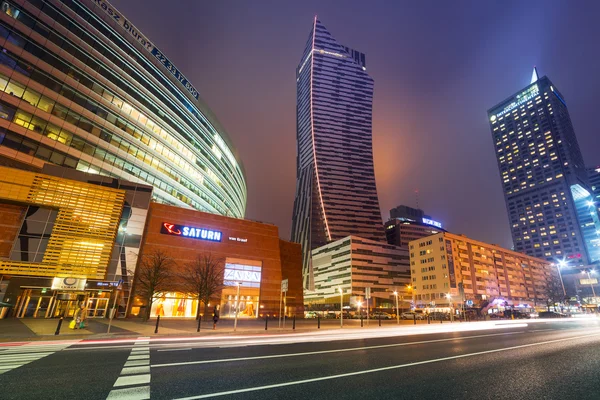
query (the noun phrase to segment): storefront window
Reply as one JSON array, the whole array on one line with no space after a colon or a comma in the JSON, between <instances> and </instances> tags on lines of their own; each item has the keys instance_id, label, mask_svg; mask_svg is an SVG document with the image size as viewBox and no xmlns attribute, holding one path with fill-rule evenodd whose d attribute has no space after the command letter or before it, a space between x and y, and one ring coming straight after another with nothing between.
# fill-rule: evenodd
<instances>
[{"instance_id":1,"label":"storefront window","mask_svg":"<svg viewBox=\"0 0 600 400\"><path fill-rule=\"evenodd\" d=\"M258 316L259 312L260 287L262 272L262 263L257 261L232 259L227 258L224 273L224 287L221 300L221 316L234 318L237 309L238 318L254 318ZM239 299L237 298L238 292L238 284L239 286Z\"/></svg>"},{"instance_id":2,"label":"storefront window","mask_svg":"<svg viewBox=\"0 0 600 400\"><path fill-rule=\"evenodd\" d=\"M163 296L154 298L151 310L151 317L195 317L198 304L198 301L181 293L171 292L173 293L167 293Z\"/></svg>"}]
</instances>

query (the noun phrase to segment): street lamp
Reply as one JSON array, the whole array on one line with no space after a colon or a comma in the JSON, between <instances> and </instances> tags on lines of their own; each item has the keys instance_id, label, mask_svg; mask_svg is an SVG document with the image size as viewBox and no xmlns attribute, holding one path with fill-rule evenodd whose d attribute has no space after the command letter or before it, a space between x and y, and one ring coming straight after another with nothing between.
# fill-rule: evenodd
<instances>
[{"instance_id":1,"label":"street lamp","mask_svg":"<svg viewBox=\"0 0 600 400\"><path fill-rule=\"evenodd\" d=\"M592 290L593 297L593 301L596 302L596 296L595 292L591 279L590 275L590 271L588 270L586 270L581 273L587 273L588 281ZM595 270L591 270L592 274L595 274Z\"/></svg>"},{"instance_id":2,"label":"street lamp","mask_svg":"<svg viewBox=\"0 0 600 400\"><path fill-rule=\"evenodd\" d=\"M362 302L360 301L357 302L358 314L359 318L361 318L361 308Z\"/></svg>"},{"instance_id":3,"label":"street lamp","mask_svg":"<svg viewBox=\"0 0 600 400\"><path fill-rule=\"evenodd\" d=\"M412 307L416 309L415 294L416 289L411 286L412 285L407 285L407 289L412 292Z\"/></svg>"},{"instance_id":4,"label":"street lamp","mask_svg":"<svg viewBox=\"0 0 600 400\"><path fill-rule=\"evenodd\" d=\"M237 287L237 290L235 306L234 328L234 333L236 330L237 326L238 312L239 306L240 286L240 282L238 282L236 283Z\"/></svg>"},{"instance_id":5,"label":"street lamp","mask_svg":"<svg viewBox=\"0 0 600 400\"><path fill-rule=\"evenodd\" d=\"M340 287L338 287L338 289L340 293L340 327L343 328L343 289Z\"/></svg>"},{"instance_id":6,"label":"street lamp","mask_svg":"<svg viewBox=\"0 0 600 400\"><path fill-rule=\"evenodd\" d=\"M452 322L454 318L454 314L453 305L452 300L451 302L452 297L450 293L447 293L446 296L449 302L451 318L451 320Z\"/></svg>"},{"instance_id":7,"label":"street lamp","mask_svg":"<svg viewBox=\"0 0 600 400\"><path fill-rule=\"evenodd\" d=\"M395 291L392 293L395 295L396 307L397 324L399 324L399 314L398 297L398 293L399 292Z\"/></svg>"},{"instance_id":8,"label":"street lamp","mask_svg":"<svg viewBox=\"0 0 600 400\"><path fill-rule=\"evenodd\" d=\"M564 297L566 298L566 293L564 285L564 282L562 277L561 268L563 268L567 266L567 262L563 259L558 262L557 267L560 279Z\"/></svg>"}]
</instances>

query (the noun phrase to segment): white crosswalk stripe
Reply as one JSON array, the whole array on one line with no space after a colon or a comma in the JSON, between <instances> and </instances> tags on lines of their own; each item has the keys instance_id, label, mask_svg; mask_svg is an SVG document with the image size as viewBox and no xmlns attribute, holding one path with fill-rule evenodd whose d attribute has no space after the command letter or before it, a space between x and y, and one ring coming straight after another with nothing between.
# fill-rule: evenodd
<instances>
[{"instance_id":1,"label":"white crosswalk stripe","mask_svg":"<svg viewBox=\"0 0 600 400\"><path fill-rule=\"evenodd\" d=\"M131 352L120 374L106 400L143 400L150 399L150 382L151 378L150 369L150 359L149 342L147 337L140 337L135 342Z\"/></svg>"},{"instance_id":2,"label":"white crosswalk stripe","mask_svg":"<svg viewBox=\"0 0 600 400\"><path fill-rule=\"evenodd\" d=\"M79 341L62 341L58 343L46 343L32 342L14 346L0 347L0 374L5 373L17 368L53 354L66 348L78 342Z\"/></svg>"}]
</instances>

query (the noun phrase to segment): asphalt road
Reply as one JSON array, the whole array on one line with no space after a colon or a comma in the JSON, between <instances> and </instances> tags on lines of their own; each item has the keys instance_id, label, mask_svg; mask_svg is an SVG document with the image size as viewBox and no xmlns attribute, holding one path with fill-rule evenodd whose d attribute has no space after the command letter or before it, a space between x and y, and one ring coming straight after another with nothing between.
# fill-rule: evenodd
<instances>
[{"instance_id":1,"label":"asphalt road","mask_svg":"<svg viewBox=\"0 0 600 400\"><path fill-rule=\"evenodd\" d=\"M600 319L534 322L515 321L503 323L445 324L441 326L359 329L278 335L253 335L200 338L140 338L136 341L117 341L32 343L0 347L0 399L192 399L211 398L238 399L579 399L600 399ZM435 333L439 329L459 331Z\"/></svg>"}]
</instances>

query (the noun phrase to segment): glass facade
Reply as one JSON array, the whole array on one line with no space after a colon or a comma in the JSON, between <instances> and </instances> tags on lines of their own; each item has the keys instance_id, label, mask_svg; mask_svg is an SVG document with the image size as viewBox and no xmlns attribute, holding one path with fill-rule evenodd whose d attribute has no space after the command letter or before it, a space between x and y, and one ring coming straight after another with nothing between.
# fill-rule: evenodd
<instances>
[{"instance_id":1,"label":"glass facade","mask_svg":"<svg viewBox=\"0 0 600 400\"><path fill-rule=\"evenodd\" d=\"M38 167L50 163L154 186L154 198L162 202L240 218L244 217L246 202L246 187L244 171L227 136L210 111L197 97L197 93L178 71L156 48L149 53L136 41L124 27L109 22L106 7L117 13L106 1L21 1L1 1L0 25L0 148L2 155Z\"/></svg>"},{"instance_id":2,"label":"glass facade","mask_svg":"<svg viewBox=\"0 0 600 400\"><path fill-rule=\"evenodd\" d=\"M0 273L10 275L49 277L69 277L95 279L105 279L114 245L125 200L125 191L56 177L42 174L0 167L0 200L29 206L9 260L0 260Z\"/></svg>"}]
</instances>

